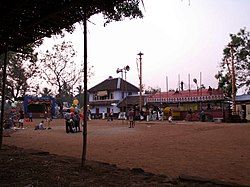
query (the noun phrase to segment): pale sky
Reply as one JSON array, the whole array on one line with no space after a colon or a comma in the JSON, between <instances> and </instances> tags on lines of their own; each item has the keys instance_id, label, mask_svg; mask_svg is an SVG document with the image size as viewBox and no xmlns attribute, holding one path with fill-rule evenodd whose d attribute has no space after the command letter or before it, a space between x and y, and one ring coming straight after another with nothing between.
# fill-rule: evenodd
<instances>
[{"instance_id":1,"label":"pale sky","mask_svg":"<svg viewBox=\"0 0 250 187\"><path fill-rule=\"evenodd\" d=\"M101 15L95 15L89 19L95 24L88 23L88 61L93 67L94 74L89 81L88 89L111 76L115 78L122 75L116 73L116 69L128 65L132 68L127 74L127 81L137 86L139 85L139 81L136 62L140 51L144 53L142 64L142 75L145 88L149 86L154 87L160 87L162 91L166 91L166 76L168 76L168 88L175 89L178 87L178 74L180 74L180 80L184 82L184 88L188 88L188 74L191 73L191 81L194 78L200 79L200 72L202 72L202 84L216 88L217 86L217 81L213 76L218 72L223 50L229 41L229 34L238 32L241 28L246 27L249 32L250 26L250 0L190 0L190 6L188 0L144 0L145 8L143 19L126 20L121 22L115 22L108 24L105 28L103 25L104 21ZM65 40L72 41L79 57L83 58L83 31L82 27L78 25L74 33L66 35ZM58 41L54 38L50 39L46 39L42 48L47 48L48 45ZM192 81L190 87L195 88Z\"/></svg>"}]
</instances>

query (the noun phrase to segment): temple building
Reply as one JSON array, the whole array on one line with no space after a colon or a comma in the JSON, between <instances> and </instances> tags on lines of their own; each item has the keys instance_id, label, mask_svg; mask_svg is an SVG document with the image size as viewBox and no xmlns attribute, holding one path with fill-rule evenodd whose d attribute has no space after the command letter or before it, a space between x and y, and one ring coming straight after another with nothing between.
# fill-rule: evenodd
<instances>
[{"instance_id":1,"label":"temple building","mask_svg":"<svg viewBox=\"0 0 250 187\"><path fill-rule=\"evenodd\" d=\"M153 106L157 106L161 108L165 108L168 107L172 109L174 119L181 120L186 120L195 121L200 119L200 115L201 111L204 111L206 115L208 121L212 121L217 118L225 121L228 119L229 113L230 104L228 99L226 98L221 90L213 89L209 88L209 89L194 90L176 91L162 92L158 92L146 98L146 102L148 107Z\"/></svg>"}]
</instances>

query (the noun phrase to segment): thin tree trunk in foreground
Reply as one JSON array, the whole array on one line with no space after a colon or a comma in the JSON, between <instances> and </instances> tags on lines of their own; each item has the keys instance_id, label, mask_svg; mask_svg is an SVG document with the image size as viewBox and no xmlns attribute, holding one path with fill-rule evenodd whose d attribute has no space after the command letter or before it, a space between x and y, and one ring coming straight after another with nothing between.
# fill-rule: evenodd
<instances>
[{"instance_id":1,"label":"thin tree trunk in foreground","mask_svg":"<svg viewBox=\"0 0 250 187\"><path fill-rule=\"evenodd\" d=\"M6 72L7 66L8 57L7 59L8 52L8 48L6 45L5 50L5 54L3 66L3 70L2 75L3 73L2 82L2 88L1 97L2 95L1 102L1 108L0 125L0 149L2 148L3 134L3 129L4 117L4 113L5 97L6 78L7 76Z\"/></svg>"}]
</instances>

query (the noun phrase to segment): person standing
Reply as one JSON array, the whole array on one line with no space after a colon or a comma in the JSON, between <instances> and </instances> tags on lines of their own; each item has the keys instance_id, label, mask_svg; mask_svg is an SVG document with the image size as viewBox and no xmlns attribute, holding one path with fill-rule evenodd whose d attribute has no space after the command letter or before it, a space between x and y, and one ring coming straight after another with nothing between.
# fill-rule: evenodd
<instances>
[{"instance_id":1,"label":"person standing","mask_svg":"<svg viewBox=\"0 0 250 187\"><path fill-rule=\"evenodd\" d=\"M113 121L113 114L114 116L113 108L110 113L110 120Z\"/></svg>"},{"instance_id":2,"label":"person standing","mask_svg":"<svg viewBox=\"0 0 250 187\"><path fill-rule=\"evenodd\" d=\"M202 110L200 114L200 120L203 122L205 122L206 117L205 114L204 110Z\"/></svg>"},{"instance_id":3,"label":"person standing","mask_svg":"<svg viewBox=\"0 0 250 187\"><path fill-rule=\"evenodd\" d=\"M88 120L91 120L91 111L89 109L87 112Z\"/></svg>"},{"instance_id":4,"label":"person standing","mask_svg":"<svg viewBox=\"0 0 250 187\"><path fill-rule=\"evenodd\" d=\"M169 110L169 115L168 119L169 123L172 123L173 117L172 109Z\"/></svg>"},{"instance_id":5,"label":"person standing","mask_svg":"<svg viewBox=\"0 0 250 187\"><path fill-rule=\"evenodd\" d=\"M70 111L67 111L64 116L65 120L66 133L72 132L71 120L71 116Z\"/></svg>"},{"instance_id":6,"label":"person standing","mask_svg":"<svg viewBox=\"0 0 250 187\"><path fill-rule=\"evenodd\" d=\"M129 128L134 128L135 124L134 119L134 112L132 108L129 112L128 117L129 115Z\"/></svg>"},{"instance_id":7,"label":"person standing","mask_svg":"<svg viewBox=\"0 0 250 187\"><path fill-rule=\"evenodd\" d=\"M44 118L46 121L47 123L48 117L48 113L45 109L44 114Z\"/></svg>"},{"instance_id":8,"label":"person standing","mask_svg":"<svg viewBox=\"0 0 250 187\"><path fill-rule=\"evenodd\" d=\"M105 112L103 110L102 114L102 118L104 121L105 117Z\"/></svg>"},{"instance_id":9,"label":"person standing","mask_svg":"<svg viewBox=\"0 0 250 187\"><path fill-rule=\"evenodd\" d=\"M22 109L19 111L19 121L18 119L19 124L19 128L23 128L24 120L24 113Z\"/></svg>"},{"instance_id":10,"label":"person standing","mask_svg":"<svg viewBox=\"0 0 250 187\"><path fill-rule=\"evenodd\" d=\"M33 117L32 112L29 112L29 122L32 122L33 121Z\"/></svg>"},{"instance_id":11,"label":"person standing","mask_svg":"<svg viewBox=\"0 0 250 187\"><path fill-rule=\"evenodd\" d=\"M75 131L76 132L80 132L80 116L77 111L76 113L75 111L73 118L74 125Z\"/></svg>"}]
</instances>

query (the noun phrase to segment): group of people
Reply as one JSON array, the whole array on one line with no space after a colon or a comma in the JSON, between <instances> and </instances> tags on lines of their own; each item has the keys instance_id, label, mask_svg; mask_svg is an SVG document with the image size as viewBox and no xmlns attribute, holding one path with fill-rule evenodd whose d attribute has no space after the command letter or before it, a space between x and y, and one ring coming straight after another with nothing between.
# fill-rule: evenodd
<instances>
[{"instance_id":1,"label":"group of people","mask_svg":"<svg viewBox=\"0 0 250 187\"><path fill-rule=\"evenodd\" d=\"M67 111L64 116L65 119L66 133L72 132L70 133L80 132L80 114L77 112L76 111L74 112Z\"/></svg>"},{"instance_id":2,"label":"group of people","mask_svg":"<svg viewBox=\"0 0 250 187\"><path fill-rule=\"evenodd\" d=\"M44 121L43 120L37 125L36 125L34 130L45 130L46 128L44 125ZM47 128L50 129L52 128Z\"/></svg>"},{"instance_id":3,"label":"group of people","mask_svg":"<svg viewBox=\"0 0 250 187\"><path fill-rule=\"evenodd\" d=\"M24 119L25 117L24 112L21 108L19 111L12 109L8 112L8 123L5 123L8 125L4 128L20 128L20 129L24 128Z\"/></svg>"},{"instance_id":4,"label":"group of people","mask_svg":"<svg viewBox=\"0 0 250 187\"><path fill-rule=\"evenodd\" d=\"M44 120L43 120L38 124L36 125L34 130L45 130L46 129L50 130L51 129L51 125L50 125L52 120L52 116L46 111L44 113L44 118L47 123L47 126L49 127L46 128L44 124ZM29 120L30 122L30 119Z\"/></svg>"}]
</instances>

